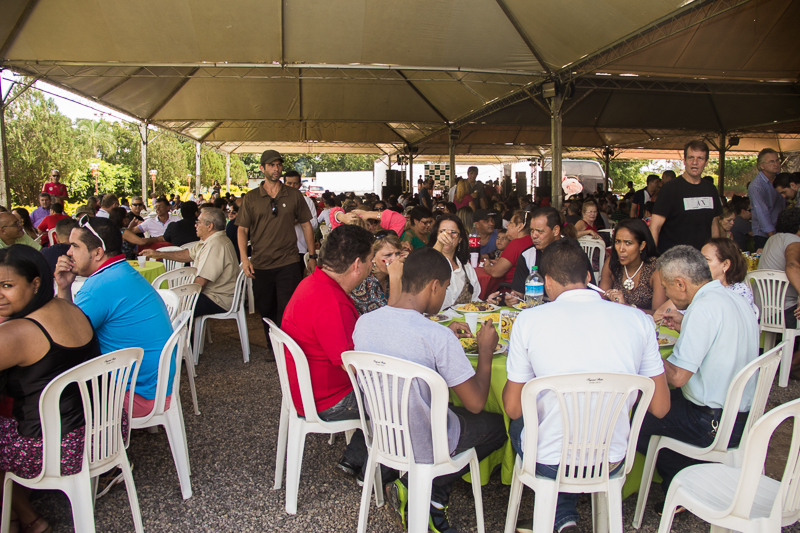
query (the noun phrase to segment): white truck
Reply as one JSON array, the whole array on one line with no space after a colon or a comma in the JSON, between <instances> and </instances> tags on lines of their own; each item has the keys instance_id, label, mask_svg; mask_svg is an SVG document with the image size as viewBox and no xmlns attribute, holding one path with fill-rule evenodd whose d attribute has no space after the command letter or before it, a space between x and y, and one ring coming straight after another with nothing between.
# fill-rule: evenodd
<instances>
[{"instance_id":1,"label":"white truck","mask_svg":"<svg viewBox=\"0 0 800 533\"><path fill-rule=\"evenodd\" d=\"M374 175L373 171L334 171L332 172L317 172L313 185L335 193L344 193L353 192L358 195L373 192L374 184Z\"/></svg>"}]
</instances>

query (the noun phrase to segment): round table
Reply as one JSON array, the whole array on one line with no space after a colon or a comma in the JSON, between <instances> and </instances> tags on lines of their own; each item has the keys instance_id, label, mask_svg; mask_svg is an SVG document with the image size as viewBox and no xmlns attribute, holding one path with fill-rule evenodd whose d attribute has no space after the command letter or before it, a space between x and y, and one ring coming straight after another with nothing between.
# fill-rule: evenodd
<instances>
[{"instance_id":1,"label":"round table","mask_svg":"<svg viewBox=\"0 0 800 533\"><path fill-rule=\"evenodd\" d=\"M139 265L138 260L128 261L131 266L145 278L151 284L158 276L165 273L166 269L161 261L152 261L148 260L145 264L144 268L140 268Z\"/></svg>"},{"instance_id":2,"label":"round table","mask_svg":"<svg viewBox=\"0 0 800 533\"><path fill-rule=\"evenodd\" d=\"M497 291L501 280L500 278L495 278L485 272L484 267L475 267L475 272L481 287L480 299L485 301L489 295Z\"/></svg>"}]
</instances>

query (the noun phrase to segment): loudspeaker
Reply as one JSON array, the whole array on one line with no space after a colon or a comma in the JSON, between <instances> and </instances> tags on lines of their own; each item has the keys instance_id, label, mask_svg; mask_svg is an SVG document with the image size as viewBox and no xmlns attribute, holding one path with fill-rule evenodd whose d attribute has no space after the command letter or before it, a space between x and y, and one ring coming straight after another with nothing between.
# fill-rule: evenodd
<instances>
[{"instance_id":1,"label":"loudspeaker","mask_svg":"<svg viewBox=\"0 0 800 533\"><path fill-rule=\"evenodd\" d=\"M402 187L403 181L405 177L403 172L398 170L386 170L386 187Z\"/></svg>"},{"instance_id":2,"label":"loudspeaker","mask_svg":"<svg viewBox=\"0 0 800 533\"><path fill-rule=\"evenodd\" d=\"M527 194L527 181L526 174L523 170L522 172L516 172L515 176L516 178L516 188L517 198Z\"/></svg>"},{"instance_id":3,"label":"loudspeaker","mask_svg":"<svg viewBox=\"0 0 800 533\"><path fill-rule=\"evenodd\" d=\"M551 191L551 187L552 171L540 171L539 174L539 187L547 191Z\"/></svg>"},{"instance_id":4,"label":"loudspeaker","mask_svg":"<svg viewBox=\"0 0 800 533\"><path fill-rule=\"evenodd\" d=\"M387 200L389 196L394 195L398 198L402 193L402 186L387 186L382 186L382 192L381 197L383 200Z\"/></svg>"}]
</instances>

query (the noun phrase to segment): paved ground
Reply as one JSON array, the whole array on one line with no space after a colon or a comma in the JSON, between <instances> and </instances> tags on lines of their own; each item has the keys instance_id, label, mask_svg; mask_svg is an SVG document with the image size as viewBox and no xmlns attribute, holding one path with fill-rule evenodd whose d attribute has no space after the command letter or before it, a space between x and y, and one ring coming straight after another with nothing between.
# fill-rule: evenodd
<instances>
[{"instance_id":1,"label":"paved ground","mask_svg":"<svg viewBox=\"0 0 800 533\"><path fill-rule=\"evenodd\" d=\"M218 532L305 531L322 532L355 531L361 492L354 481L335 474L333 467L344 447L344 437L329 447L326 436L309 436L305 449L297 516L289 516L284 511L284 490L272 490L274 472L280 390L275 365L265 360L266 344L262 328L255 315L249 315L252 352L250 364L242 364L241 350L234 322L216 322L213 326L214 340L199 361L197 382L201 415L194 416L185 374L181 392L184 409L192 471L193 498L183 501L164 429L155 435L140 430L133 433L128 454L134 465L134 474L145 530L151 532ZM125 532L134 531L124 487L114 487L96 506L97 532ZM486 532L502 532L509 492L496 473L483 491ZM34 505L52 525L55 532L73 531L68 499L58 492L40 492L34 498ZM475 531L474 507L469 484L458 482L454 488L451 504L451 523L461 531ZM376 509L373 502L368 531L400 532L388 508ZM772 438L777 451L769 457L768 472L781 475L780 455L785 456L790 437L785 431ZM694 533L708 531L708 525L685 512L674 520L673 531ZM773 404L799 397L800 383L791 382L788 389L774 388L771 398ZM636 531L630 526L636 498L630 497L623 505L625 531ZM643 532L657 531L659 517L652 511L652 502L646 512ZM585 531L591 531L589 497L584 497L579 506ZM525 489L521 514L531 516L533 499L532 491ZM650 501L663 498L660 488L653 487ZM795 525L784 530L800 532L800 526Z\"/></svg>"}]
</instances>

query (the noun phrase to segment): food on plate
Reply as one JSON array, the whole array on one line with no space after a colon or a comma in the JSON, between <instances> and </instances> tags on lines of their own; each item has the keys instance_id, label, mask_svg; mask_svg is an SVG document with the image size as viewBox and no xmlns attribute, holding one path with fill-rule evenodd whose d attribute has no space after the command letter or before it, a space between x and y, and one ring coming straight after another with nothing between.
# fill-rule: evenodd
<instances>
[{"instance_id":1,"label":"food on plate","mask_svg":"<svg viewBox=\"0 0 800 533\"><path fill-rule=\"evenodd\" d=\"M450 320L449 316L445 314L434 314L436 315L425 314L426 317L435 322L441 322L445 321Z\"/></svg>"},{"instance_id":2,"label":"food on plate","mask_svg":"<svg viewBox=\"0 0 800 533\"><path fill-rule=\"evenodd\" d=\"M665 345L672 344L672 339L666 338L661 338L657 340L660 345Z\"/></svg>"},{"instance_id":3,"label":"food on plate","mask_svg":"<svg viewBox=\"0 0 800 533\"><path fill-rule=\"evenodd\" d=\"M521 301L512 307L521 310L527 309L533 307L533 305L530 305L523 301Z\"/></svg>"},{"instance_id":4,"label":"food on plate","mask_svg":"<svg viewBox=\"0 0 800 533\"><path fill-rule=\"evenodd\" d=\"M493 311L497 309L498 307L492 304L484 302L472 302L470 303L464 304L457 307L456 310L462 312L480 312Z\"/></svg>"},{"instance_id":5,"label":"food on plate","mask_svg":"<svg viewBox=\"0 0 800 533\"><path fill-rule=\"evenodd\" d=\"M478 344L476 338L472 337L473 338L461 338L459 339L464 349L467 354L478 354ZM503 347L499 342L495 348L495 353L502 351Z\"/></svg>"},{"instance_id":6,"label":"food on plate","mask_svg":"<svg viewBox=\"0 0 800 533\"><path fill-rule=\"evenodd\" d=\"M492 314L487 314L482 316L480 319L481 323L487 321L491 319L494 324L496 324L501 321L500 320L500 313L490 313Z\"/></svg>"}]
</instances>

